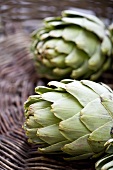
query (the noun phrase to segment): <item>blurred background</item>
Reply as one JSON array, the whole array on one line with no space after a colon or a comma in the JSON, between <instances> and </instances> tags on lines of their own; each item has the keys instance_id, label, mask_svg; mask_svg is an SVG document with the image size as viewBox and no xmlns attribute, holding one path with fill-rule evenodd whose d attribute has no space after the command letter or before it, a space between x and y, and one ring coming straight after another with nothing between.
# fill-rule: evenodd
<instances>
[{"instance_id":1,"label":"blurred background","mask_svg":"<svg viewBox=\"0 0 113 170\"><path fill-rule=\"evenodd\" d=\"M0 33L5 35L10 34L21 29L29 33L36 29L37 28L41 27L43 18L51 16L56 16L60 15L62 10L69 9L74 9L79 11L82 10L87 13L95 14L96 15L104 21L106 25L110 24L113 20L113 0L0 0Z\"/></svg>"}]
</instances>

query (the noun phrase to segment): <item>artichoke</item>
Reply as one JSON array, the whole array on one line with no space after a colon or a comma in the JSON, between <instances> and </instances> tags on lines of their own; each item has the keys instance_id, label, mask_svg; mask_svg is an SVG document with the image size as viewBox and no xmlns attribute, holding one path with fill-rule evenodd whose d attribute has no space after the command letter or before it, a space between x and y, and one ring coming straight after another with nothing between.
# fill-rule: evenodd
<instances>
[{"instance_id":1,"label":"artichoke","mask_svg":"<svg viewBox=\"0 0 113 170\"><path fill-rule=\"evenodd\" d=\"M84 79L96 80L102 73L104 71L110 67L111 60L112 42L111 44L109 29L106 29L105 25L100 19L95 16L87 14L81 13L71 10L66 10L62 12L62 16L45 18L45 24L40 30L36 30L33 34L33 39L32 48L31 48L33 52L37 70L40 77L44 77L48 79L55 80L60 80L65 78Z\"/></svg>"},{"instance_id":2,"label":"artichoke","mask_svg":"<svg viewBox=\"0 0 113 170\"><path fill-rule=\"evenodd\" d=\"M104 157L102 158L98 161L97 162L95 165L96 170L113 170L113 138L111 139L109 139L105 144L105 145L107 148L106 149L106 153L109 153Z\"/></svg>"},{"instance_id":3,"label":"artichoke","mask_svg":"<svg viewBox=\"0 0 113 170\"><path fill-rule=\"evenodd\" d=\"M37 94L29 96L27 100L24 105L25 111L25 121L23 126L28 137L28 141L32 143L41 144L42 147L37 149L43 153L66 153L66 160L77 160L95 157L99 156L105 152L105 148L104 143L111 138L110 130L113 125L113 91L106 85L101 83L101 84L88 80L81 80L81 81L69 79L65 79L60 82L58 81L53 81L49 82L50 87L46 86L39 86L35 88Z\"/></svg>"}]
</instances>

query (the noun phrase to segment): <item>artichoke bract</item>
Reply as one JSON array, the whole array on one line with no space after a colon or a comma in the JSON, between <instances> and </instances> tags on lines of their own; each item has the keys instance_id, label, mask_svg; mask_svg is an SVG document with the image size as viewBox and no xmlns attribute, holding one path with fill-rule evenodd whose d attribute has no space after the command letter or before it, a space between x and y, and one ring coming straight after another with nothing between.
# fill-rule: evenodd
<instances>
[{"instance_id":1,"label":"artichoke bract","mask_svg":"<svg viewBox=\"0 0 113 170\"><path fill-rule=\"evenodd\" d=\"M96 170L112 170L113 168L113 138L111 139L109 139L105 144L106 148L107 146L106 151L107 155L102 158L98 161L97 162L95 165Z\"/></svg>"},{"instance_id":2,"label":"artichoke bract","mask_svg":"<svg viewBox=\"0 0 113 170\"><path fill-rule=\"evenodd\" d=\"M111 138L110 130L113 125L113 92L108 86L104 84L100 84L89 80L81 80L81 81L69 79L65 79L61 81L52 81L48 83L51 87L42 86L38 86L35 90L37 94L29 96L28 100L24 103L25 115L25 119L24 128L29 142L38 144L42 144L42 147L37 149L43 153L66 153L66 158L64 159L70 160L74 160L85 159L91 157L96 157L104 153L105 149L104 143Z\"/></svg>"},{"instance_id":3,"label":"artichoke bract","mask_svg":"<svg viewBox=\"0 0 113 170\"><path fill-rule=\"evenodd\" d=\"M74 11L75 10L64 10L61 16L57 17L53 17L45 18L44 25L40 30L36 30L33 34L33 38L32 49L33 52L37 70L40 77L44 77L48 79L55 80L60 80L65 78L84 79L96 80L102 73L104 71L110 67L112 46L109 29L106 29L105 25L100 19L95 16Z\"/></svg>"}]
</instances>

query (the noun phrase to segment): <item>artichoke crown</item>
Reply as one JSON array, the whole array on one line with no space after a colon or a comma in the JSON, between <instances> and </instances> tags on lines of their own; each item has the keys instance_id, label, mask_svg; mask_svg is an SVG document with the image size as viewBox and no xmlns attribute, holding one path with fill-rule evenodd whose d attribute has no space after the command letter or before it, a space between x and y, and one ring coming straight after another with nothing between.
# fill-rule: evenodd
<instances>
[{"instance_id":1,"label":"artichoke crown","mask_svg":"<svg viewBox=\"0 0 113 170\"><path fill-rule=\"evenodd\" d=\"M26 101L24 106L25 108L25 115L26 119L24 124L24 128L28 137L29 142L40 143L38 144L43 144L43 147L38 149L40 152L47 153L67 153L68 157L65 159L72 160L83 159L91 157L96 157L105 152L105 148L104 143L111 138L110 133L111 128L113 125L113 92L107 85L103 84L96 83L89 80L82 80L80 81L68 79L65 79L60 82L54 81L48 82L51 87L40 86L36 87L36 95L29 96L28 100Z\"/></svg>"},{"instance_id":2,"label":"artichoke crown","mask_svg":"<svg viewBox=\"0 0 113 170\"><path fill-rule=\"evenodd\" d=\"M62 15L58 17L53 17L45 18L43 28L34 32L33 35L33 39L32 50L35 56L36 64L38 69L38 73L40 77L45 77L49 79L61 79L70 77L76 79L84 79L88 78L92 80L96 79L100 76L103 71L110 67L111 57L110 57L112 49L112 44L110 38L110 33L101 20L95 16L78 12L71 10L62 11Z\"/></svg>"}]
</instances>

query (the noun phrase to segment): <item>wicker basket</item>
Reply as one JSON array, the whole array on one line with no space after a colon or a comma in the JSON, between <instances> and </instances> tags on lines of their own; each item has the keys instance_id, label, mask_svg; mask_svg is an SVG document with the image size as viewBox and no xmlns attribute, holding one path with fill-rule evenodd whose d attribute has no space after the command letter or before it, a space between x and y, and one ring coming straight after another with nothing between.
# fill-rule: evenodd
<instances>
[{"instance_id":1,"label":"wicker basket","mask_svg":"<svg viewBox=\"0 0 113 170\"><path fill-rule=\"evenodd\" d=\"M0 40L1 40L0 45L0 103L0 122L1 130L0 128L1 151L1 161L0 170L65 170L76 170L80 169L85 170L94 170L94 160L82 161L77 161L68 162L64 161L61 155L44 155L37 152L38 145L33 145L29 144L22 128L23 120L24 122L23 108L23 104L26 99L30 95L34 93L34 89L37 84L43 84L44 82L38 78L35 69L34 64L32 59L33 57L29 50L30 42L30 38L29 33L33 31L37 26L35 25L41 23L40 19L52 15L58 15L62 10L67 8L68 6L73 7L81 7L79 1L75 2L71 0L67 1L60 1L61 4L59 9L58 1L54 1L39 0L38 2L35 0L25 0L27 1L18 0L12 1L14 0L4 1L6 2L0 0L1 6L1 15ZM107 84L113 88L113 81L112 72L108 72L104 73L98 81L101 81ZM91 1L88 1L83 3L84 9L89 3L88 9L92 10ZM27 13L22 13L22 8L32 8L29 12L26 9ZM101 12L98 10L97 14L102 16ZM49 4L51 4L52 9L50 12ZM36 16L37 11L41 13L40 15ZM106 10L106 4L103 5L104 10ZM47 10L43 12L45 6ZM94 6L98 5L95 1ZM111 1L110 0L108 5L109 6ZM63 6L63 2L64 2L64 9ZM109 21L111 20L109 16Z\"/></svg>"},{"instance_id":2,"label":"wicker basket","mask_svg":"<svg viewBox=\"0 0 113 170\"><path fill-rule=\"evenodd\" d=\"M106 24L110 24L113 20L113 1L111 0L106 1L102 0L85 0L87 1L81 0L34 0L0 0L0 10L1 18L0 16L1 23L3 26L0 30L2 30L6 35L11 33L21 28L22 29L25 31L30 32L31 32L35 29L41 26L42 20L43 18L51 16L56 16L61 15L61 11L67 9L71 9L76 8L76 10L85 10L85 12L89 13L93 13L95 14L102 19L104 19L104 21Z\"/></svg>"}]
</instances>

